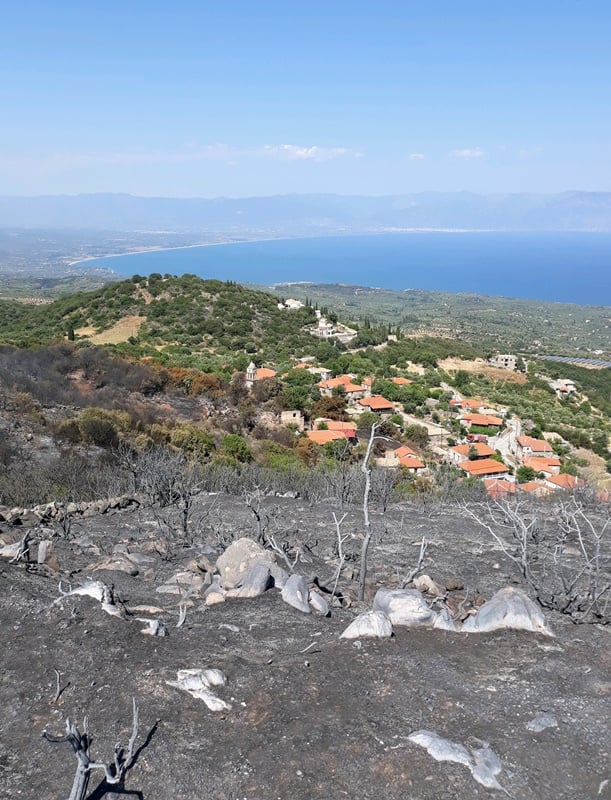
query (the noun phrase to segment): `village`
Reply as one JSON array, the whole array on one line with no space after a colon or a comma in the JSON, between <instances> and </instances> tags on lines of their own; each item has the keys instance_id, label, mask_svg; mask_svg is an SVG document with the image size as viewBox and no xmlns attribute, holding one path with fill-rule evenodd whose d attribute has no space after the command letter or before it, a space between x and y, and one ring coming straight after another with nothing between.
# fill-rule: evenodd
<instances>
[{"instance_id":1,"label":"village","mask_svg":"<svg viewBox=\"0 0 611 800\"><path fill-rule=\"evenodd\" d=\"M571 445L555 433L529 435L533 423L527 424L507 409L478 398L465 397L454 385L442 383L441 388L450 398L445 410L434 396L426 399L426 413L418 416L405 412L402 401L390 399L372 390L376 382L373 376L359 377L353 373L334 375L311 357L300 360L294 368L306 370L318 379L316 385L322 398L341 398L343 404L328 415L308 419L300 410L285 410L280 413L280 423L293 429L320 449L334 444L348 454L368 441L372 425L376 425L374 460L377 467L402 471L426 481L432 479L433 472L442 465L456 468L459 481L482 481L490 497L504 497L523 492L540 498L559 491L571 492L584 488L587 481L565 469L561 454L571 450ZM317 310L317 324L310 332L320 338L338 338L346 344L356 336L356 331L336 323L332 324ZM286 375L278 375L275 369L257 366L251 361L246 372L246 384L251 390L255 383L272 378L282 380ZM570 379L556 379L548 382L559 400L577 396L577 387ZM519 358L512 354L495 354L488 362L494 367L514 373L518 368ZM390 380L394 386L403 387L411 385L418 366L407 364L403 375L395 375ZM300 301L288 300L278 305L287 309L302 307ZM417 431L416 442L405 443L405 430L413 434Z\"/></svg>"}]
</instances>

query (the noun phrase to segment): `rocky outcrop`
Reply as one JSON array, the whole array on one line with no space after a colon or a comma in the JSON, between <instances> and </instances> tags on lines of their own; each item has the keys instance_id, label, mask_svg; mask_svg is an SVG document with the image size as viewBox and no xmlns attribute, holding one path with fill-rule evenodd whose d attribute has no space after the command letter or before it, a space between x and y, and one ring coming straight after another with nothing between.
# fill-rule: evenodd
<instances>
[{"instance_id":1,"label":"rocky outcrop","mask_svg":"<svg viewBox=\"0 0 611 800\"><path fill-rule=\"evenodd\" d=\"M122 495L117 497L89 502L75 502L61 503L56 501L45 504L36 505L31 508L0 506L0 521L16 526L31 527L72 517L86 517L139 507L142 503L142 498L134 495Z\"/></svg>"}]
</instances>

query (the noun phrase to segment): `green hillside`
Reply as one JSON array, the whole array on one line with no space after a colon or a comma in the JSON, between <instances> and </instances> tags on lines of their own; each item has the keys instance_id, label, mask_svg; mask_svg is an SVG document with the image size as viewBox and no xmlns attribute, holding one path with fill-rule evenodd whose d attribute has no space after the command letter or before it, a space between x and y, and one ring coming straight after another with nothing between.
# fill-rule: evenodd
<instances>
[{"instance_id":1,"label":"green hillside","mask_svg":"<svg viewBox=\"0 0 611 800\"><path fill-rule=\"evenodd\" d=\"M34 306L12 301L0 301L0 342L24 347L38 346L68 338L80 343L111 345L123 352L139 356L151 355L177 363L184 363L203 358L226 358L230 360L238 354L276 361L314 352L319 342L307 330L317 322L311 306L294 310L278 309L278 298L268 293L245 288L232 282L205 280L189 275L176 277L153 274L147 278L135 276L131 279L109 285L97 291L76 293L43 306Z\"/></svg>"},{"instance_id":2,"label":"green hillside","mask_svg":"<svg viewBox=\"0 0 611 800\"><path fill-rule=\"evenodd\" d=\"M321 284L295 283L263 288L303 300L307 297L312 303L333 308L340 317L358 321L369 320L400 327L405 335L424 332L435 337L447 337L472 344L485 350L528 354L541 353L588 357L595 351L603 351L599 358L611 360L611 309L607 306L588 306L504 297L494 297L475 294L439 292L413 289L398 291L341 284Z\"/></svg>"}]
</instances>

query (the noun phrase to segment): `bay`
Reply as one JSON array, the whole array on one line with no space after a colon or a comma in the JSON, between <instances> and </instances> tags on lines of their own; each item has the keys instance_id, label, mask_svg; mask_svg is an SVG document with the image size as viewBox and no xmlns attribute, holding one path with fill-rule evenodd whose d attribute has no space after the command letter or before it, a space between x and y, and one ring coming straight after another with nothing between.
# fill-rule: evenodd
<instances>
[{"instance_id":1,"label":"bay","mask_svg":"<svg viewBox=\"0 0 611 800\"><path fill-rule=\"evenodd\" d=\"M151 251L88 261L87 266L105 266L123 275L159 273L176 275L193 274L207 278L268 285L287 282L339 283L399 290L412 288L596 305L611 305L611 233L422 232L358 235L255 241Z\"/></svg>"}]
</instances>

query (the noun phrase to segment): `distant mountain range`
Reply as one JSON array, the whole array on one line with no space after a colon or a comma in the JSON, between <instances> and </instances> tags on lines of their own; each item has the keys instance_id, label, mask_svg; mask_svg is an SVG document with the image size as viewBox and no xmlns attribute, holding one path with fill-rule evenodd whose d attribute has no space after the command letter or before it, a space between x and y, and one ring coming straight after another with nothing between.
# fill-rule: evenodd
<instances>
[{"instance_id":1,"label":"distant mountain range","mask_svg":"<svg viewBox=\"0 0 611 800\"><path fill-rule=\"evenodd\" d=\"M187 198L139 197L126 194L107 194L57 195L28 197L0 196L0 228L50 228L134 231L230 232L234 233L264 231L289 235L379 231L405 228L534 231L611 231L611 193L571 191L558 194L499 194L483 195L466 192L449 193L429 192L377 197L324 194L302 194L239 198Z\"/></svg>"}]
</instances>

